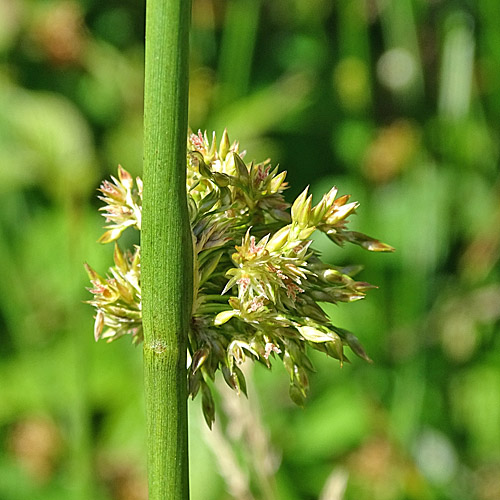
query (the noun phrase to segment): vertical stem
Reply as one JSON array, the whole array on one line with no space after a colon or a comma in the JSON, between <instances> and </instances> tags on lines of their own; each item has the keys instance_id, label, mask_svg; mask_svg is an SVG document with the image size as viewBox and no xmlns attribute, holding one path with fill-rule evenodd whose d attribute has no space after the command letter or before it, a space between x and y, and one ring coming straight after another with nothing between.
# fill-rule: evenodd
<instances>
[{"instance_id":1,"label":"vertical stem","mask_svg":"<svg viewBox=\"0 0 500 500\"><path fill-rule=\"evenodd\" d=\"M144 181L141 253L141 278L144 336L144 370L147 420L149 500L184 500L189 497L188 472L186 346L192 298L192 242L186 201L186 150L188 95L188 43L191 2L187 0L147 0L146 23L144 140Z\"/></svg>"}]
</instances>

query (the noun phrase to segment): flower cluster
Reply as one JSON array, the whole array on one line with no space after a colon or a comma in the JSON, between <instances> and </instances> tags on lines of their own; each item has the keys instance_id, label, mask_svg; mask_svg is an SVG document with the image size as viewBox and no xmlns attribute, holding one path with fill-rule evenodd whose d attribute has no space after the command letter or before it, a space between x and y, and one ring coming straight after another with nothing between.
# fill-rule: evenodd
<instances>
[{"instance_id":1,"label":"flower cluster","mask_svg":"<svg viewBox=\"0 0 500 500\"><path fill-rule=\"evenodd\" d=\"M194 264L195 294L189 334L189 392L193 398L201 391L204 415L209 425L213 422L215 413L210 384L219 369L230 388L246 393L245 379L240 367L247 357L270 367L272 357L281 359L290 378L290 396L295 403L303 405L308 389L308 373L313 368L307 352L308 346L344 362L346 345L365 360L369 358L356 337L348 331L333 325L321 307L320 302L349 302L361 299L372 285L353 279L353 268L341 268L324 264L311 246L311 235L316 230L323 232L338 246L350 241L372 251L393 251L392 247L360 233L347 230L347 219L359 206L346 195L338 197L336 188L331 189L314 207L307 187L290 207L281 193L287 188L286 173L272 167L269 160L259 163L246 163L237 142L231 144L225 130L221 141L209 140L206 133L189 134L187 146L187 195L194 246ZM140 281L140 249L123 253L116 244L114 258L115 264L104 279L87 265L87 270L93 286L90 290L94 297L90 302L96 309L95 338L113 340L125 334L131 335L134 342L142 341ZM141 228L142 183L138 177L136 181L120 166L117 177L103 183L100 189L105 206L102 210L109 225L100 240L104 243L117 240L127 227Z\"/></svg>"}]
</instances>

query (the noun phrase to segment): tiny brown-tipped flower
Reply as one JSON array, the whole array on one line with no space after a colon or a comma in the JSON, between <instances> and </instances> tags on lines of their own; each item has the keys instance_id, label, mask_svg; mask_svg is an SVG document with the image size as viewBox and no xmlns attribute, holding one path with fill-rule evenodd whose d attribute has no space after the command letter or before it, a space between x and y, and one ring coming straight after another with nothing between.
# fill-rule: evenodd
<instances>
[{"instance_id":1,"label":"tiny brown-tipped flower","mask_svg":"<svg viewBox=\"0 0 500 500\"><path fill-rule=\"evenodd\" d=\"M88 263L84 263L84 266L86 270L87 274L89 278L92 282L96 280L101 281L103 281L103 279Z\"/></svg>"},{"instance_id":2,"label":"tiny brown-tipped flower","mask_svg":"<svg viewBox=\"0 0 500 500\"><path fill-rule=\"evenodd\" d=\"M327 213L325 220L325 224L331 225L333 226L337 224L345 219L350 215L358 208L359 204L357 202L353 202L348 204L343 204L335 208L331 213Z\"/></svg>"},{"instance_id":3,"label":"tiny brown-tipped flower","mask_svg":"<svg viewBox=\"0 0 500 500\"><path fill-rule=\"evenodd\" d=\"M127 263L126 263L124 255L121 251L118 245L115 242L114 255L113 259L116 266L121 272L126 272L127 268Z\"/></svg>"},{"instance_id":4,"label":"tiny brown-tipped flower","mask_svg":"<svg viewBox=\"0 0 500 500\"><path fill-rule=\"evenodd\" d=\"M120 165L118 165L118 173L119 179L121 183L126 189L131 190L133 187L133 180L131 175Z\"/></svg>"},{"instance_id":5,"label":"tiny brown-tipped flower","mask_svg":"<svg viewBox=\"0 0 500 500\"><path fill-rule=\"evenodd\" d=\"M349 346L355 354L366 361L371 363L373 362L364 349L359 340L355 335L348 331L341 328L334 328L339 335Z\"/></svg>"},{"instance_id":6,"label":"tiny brown-tipped flower","mask_svg":"<svg viewBox=\"0 0 500 500\"><path fill-rule=\"evenodd\" d=\"M236 374L229 370L228 366L223 365L221 369L224 379L228 386L232 389L239 395L240 393L239 382L237 377Z\"/></svg>"},{"instance_id":7,"label":"tiny brown-tipped flower","mask_svg":"<svg viewBox=\"0 0 500 500\"><path fill-rule=\"evenodd\" d=\"M107 204L99 210L110 224L106 226L107 231L103 234L99 240L100 243L108 243L117 240L121 235L123 231L129 227L141 228L142 190L142 182L137 183L138 188L135 189L132 177L123 167L119 166L118 171L118 179L112 177L113 184L108 181L104 181L99 189L102 194L99 198Z\"/></svg>"},{"instance_id":8,"label":"tiny brown-tipped flower","mask_svg":"<svg viewBox=\"0 0 500 500\"><path fill-rule=\"evenodd\" d=\"M194 374L203 364L209 355L210 353L209 349L206 347L202 347L195 352L192 358L191 365L191 369L193 373Z\"/></svg>"},{"instance_id":9,"label":"tiny brown-tipped flower","mask_svg":"<svg viewBox=\"0 0 500 500\"><path fill-rule=\"evenodd\" d=\"M94 338L96 342L98 341L101 335L104 324L104 315L102 311L98 310L95 318L94 329Z\"/></svg>"},{"instance_id":10,"label":"tiny brown-tipped flower","mask_svg":"<svg viewBox=\"0 0 500 500\"><path fill-rule=\"evenodd\" d=\"M370 251L379 252L394 252L395 250L392 246L388 245L368 236L358 232L350 231L352 232L347 233L348 239L351 242L361 246L366 249Z\"/></svg>"},{"instance_id":11,"label":"tiny brown-tipped flower","mask_svg":"<svg viewBox=\"0 0 500 500\"><path fill-rule=\"evenodd\" d=\"M122 232L123 232L124 228L120 227L116 227L112 229L105 232L98 240L98 242L104 244L109 243L115 241L120 237Z\"/></svg>"}]
</instances>

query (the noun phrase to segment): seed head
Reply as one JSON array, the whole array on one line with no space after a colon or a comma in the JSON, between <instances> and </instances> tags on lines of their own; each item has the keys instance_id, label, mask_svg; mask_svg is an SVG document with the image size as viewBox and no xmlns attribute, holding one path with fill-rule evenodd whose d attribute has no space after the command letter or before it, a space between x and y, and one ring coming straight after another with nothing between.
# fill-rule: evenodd
<instances>
[{"instance_id":1,"label":"seed head","mask_svg":"<svg viewBox=\"0 0 500 500\"><path fill-rule=\"evenodd\" d=\"M213 380L217 371L221 371L226 382L236 392L246 394L246 381L239 366L248 358L270 367L272 358L282 360L290 379L290 398L299 405L303 405L309 388L308 372L314 369L306 351L312 348L344 362L345 345L364 360L371 361L358 340L353 334L332 324L320 303L350 302L363 299L372 285L353 279L357 267L342 268L325 264L312 246L311 235L317 230L323 232L336 244L354 243L370 251L383 252L393 251L392 247L361 233L347 229L349 218L360 206L347 195L337 197L338 190L334 186L314 207L308 187L289 206L282 194L287 187L285 171L281 172L268 161L245 163L245 152L240 152L238 142L231 143L225 129L219 144L214 133L210 141L206 132L189 133L187 143L187 194L194 250L194 297L188 346L188 386L191 397L202 394L202 406L206 421L210 427L215 417L215 404L207 380ZM140 277L140 247L123 251L115 244L114 263L104 278L86 264L93 297L89 302L96 309L94 339L114 340L129 334L135 344L143 340ZM142 183L140 178L135 179L120 165L117 177L103 182L99 190L105 206L100 209L107 222L106 231L98 241L105 243L118 240L127 228L141 229Z\"/></svg>"}]
</instances>

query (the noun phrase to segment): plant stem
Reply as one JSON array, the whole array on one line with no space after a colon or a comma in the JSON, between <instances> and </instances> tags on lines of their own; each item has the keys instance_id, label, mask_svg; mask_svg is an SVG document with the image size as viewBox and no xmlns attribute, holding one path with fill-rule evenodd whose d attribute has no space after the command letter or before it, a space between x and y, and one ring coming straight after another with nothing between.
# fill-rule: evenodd
<instances>
[{"instance_id":1,"label":"plant stem","mask_svg":"<svg viewBox=\"0 0 500 500\"><path fill-rule=\"evenodd\" d=\"M144 334L144 367L148 449L149 500L184 500L189 498L188 473L187 394L186 360L187 338L192 304L192 241L186 201L186 151L188 92L188 43L191 2L187 0L147 0L146 15L145 89L144 118L144 173L143 214L141 242L141 276Z\"/></svg>"}]
</instances>

